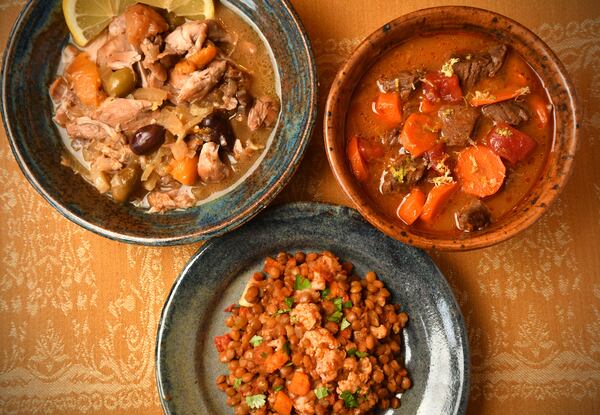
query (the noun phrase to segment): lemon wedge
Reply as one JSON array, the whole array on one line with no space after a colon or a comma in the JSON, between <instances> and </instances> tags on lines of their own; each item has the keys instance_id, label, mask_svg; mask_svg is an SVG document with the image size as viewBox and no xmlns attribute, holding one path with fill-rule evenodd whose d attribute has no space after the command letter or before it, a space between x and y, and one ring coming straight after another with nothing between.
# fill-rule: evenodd
<instances>
[{"instance_id":1,"label":"lemon wedge","mask_svg":"<svg viewBox=\"0 0 600 415\"><path fill-rule=\"evenodd\" d=\"M164 9L177 15L195 20L214 18L214 5L213 0L101 0L63 0L62 4L65 20L75 42L80 46L84 46L108 26L112 19L120 14L129 5L137 2Z\"/></svg>"}]
</instances>

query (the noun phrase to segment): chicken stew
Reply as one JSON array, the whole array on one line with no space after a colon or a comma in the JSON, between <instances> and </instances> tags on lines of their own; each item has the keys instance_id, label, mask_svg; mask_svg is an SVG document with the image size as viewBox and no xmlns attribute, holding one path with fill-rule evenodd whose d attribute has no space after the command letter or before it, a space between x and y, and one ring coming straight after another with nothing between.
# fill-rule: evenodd
<instances>
[{"instance_id":1,"label":"chicken stew","mask_svg":"<svg viewBox=\"0 0 600 415\"><path fill-rule=\"evenodd\" d=\"M266 46L251 26L225 6L217 3L215 19L202 21L187 20L146 5L134 4L113 20L107 29L81 50L71 42L64 48L56 79L48 89L56 108L54 119L60 129L68 152L62 162L82 175L101 193L108 195L117 202L131 202L152 212L188 208L225 192L246 177L260 160L279 116L280 105L273 65Z\"/></svg>"}]
</instances>

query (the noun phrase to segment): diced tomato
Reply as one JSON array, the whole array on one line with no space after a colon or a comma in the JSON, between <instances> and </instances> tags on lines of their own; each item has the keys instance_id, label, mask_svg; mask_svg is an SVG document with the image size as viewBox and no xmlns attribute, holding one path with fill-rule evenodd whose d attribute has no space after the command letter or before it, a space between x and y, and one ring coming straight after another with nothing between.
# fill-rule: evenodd
<instances>
[{"instance_id":1,"label":"diced tomato","mask_svg":"<svg viewBox=\"0 0 600 415\"><path fill-rule=\"evenodd\" d=\"M373 140L366 139L362 137L358 137L358 146L360 153L365 160L370 161L381 158L385 155L385 149L381 143Z\"/></svg>"},{"instance_id":2,"label":"diced tomato","mask_svg":"<svg viewBox=\"0 0 600 415\"><path fill-rule=\"evenodd\" d=\"M431 149L425 153L425 157L429 162L431 168L441 174L445 174L445 169L449 167L445 164L449 157L449 156L446 152L446 147L445 143L440 142Z\"/></svg>"},{"instance_id":3,"label":"diced tomato","mask_svg":"<svg viewBox=\"0 0 600 415\"><path fill-rule=\"evenodd\" d=\"M283 351L277 351L266 358L265 363L265 369L267 373L272 373L279 369L285 365L289 359L289 356Z\"/></svg>"},{"instance_id":4,"label":"diced tomato","mask_svg":"<svg viewBox=\"0 0 600 415\"><path fill-rule=\"evenodd\" d=\"M507 124L499 124L492 129L488 135L488 144L491 149L502 158L506 160L513 166L522 160L526 159L537 146L537 142L526 134Z\"/></svg>"},{"instance_id":5,"label":"diced tomato","mask_svg":"<svg viewBox=\"0 0 600 415\"><path fill-rule=\"evenodd\" d=\"M457 102L462 100L463 96L458 77L457 77L456 73L449 77L440 72L432 72L427 74L424 78L423 86L424 98L432 104L441 100L447 102Z\"/></svg>"},{"instance_id":6,"label":"diced tomato","mask_svg":"<svg viewBox=\"0 0 600 415\"><path fill-rule=\"evenodd\" d=\"M214 337L214 341L217 351L220 353L226 350L227 346L232 340L228 333L224 335Z\"/></svg>"}]
</instances>

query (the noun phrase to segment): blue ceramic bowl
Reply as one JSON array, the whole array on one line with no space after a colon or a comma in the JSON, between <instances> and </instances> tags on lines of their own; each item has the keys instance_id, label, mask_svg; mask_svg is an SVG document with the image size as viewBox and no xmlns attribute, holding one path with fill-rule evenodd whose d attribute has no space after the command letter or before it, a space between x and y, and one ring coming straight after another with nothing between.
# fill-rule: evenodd
<instances>
[{"instance_id":1,"label":"blue ceramic bowl","mask_svg":"<svg viewBox=\"0 0 600 415\"><path fill-rule=\"evenodd\" d=\"M316 117L317 89L316 69L309 41L298 17L287 0L230 0L222 3L250 19L266 39L276 60L281 92L282 109L274 138L259 166L245 181L224 195L208 203L182 211L174 211L163 214L150 214L129 204L119 205L100 194L90 185L60 162L64 148L58 132L52 120L52 104L47 90L54 77L62 48L68 41L69 33L63 18L60 0L32 0L24 7L11 32L5 52L2 70L1 99L2 115L12 150L21 169L34 188L64 216L87 229L109 238L126 242L153 245L169 245L206 239L230 231L253 217L269 203L287 183L299 165L312 131Z\"/></svg>"},{"instance_id":2,"label":"blue ceramic bowl","mask_svg":"<svg viewBox=\"0 0 600 415\"><path fill-rule=\"evenodd\" d=\"M314 203L295 203L271 208L250 223L233 232L208 242L195 254L176 281L165 304L159 325L156 349L156 372L160 398L166 414L228 415L234 412L226 404L226 395L215 386L216 376L227 373L227 366L220 361L212 338L227 332L225 307L238 301L248 280L254 272L261 269L266 256L276 256L278 252L321 252L327 249L341 258L352 262L360 276L373 269L391 292L393 301L409 314L409 321L403 332L403 358L414 386L403 394L400 409L380 411L388 415L401 414L461 415L466 411L469 388L469 358L467 334L460 310L446 281L432 260L422 251L386 236L363 220L357 211L344 207Z\"/></svg>"}]
</instances>

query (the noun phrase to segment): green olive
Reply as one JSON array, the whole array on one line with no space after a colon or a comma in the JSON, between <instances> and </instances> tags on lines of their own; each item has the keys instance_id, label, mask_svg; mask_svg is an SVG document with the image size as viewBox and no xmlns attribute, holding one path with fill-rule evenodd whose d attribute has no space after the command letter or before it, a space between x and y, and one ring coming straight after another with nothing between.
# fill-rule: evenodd
<instances>
[{"instance_id":1,"label":"green olive","mask_svg":"<svg viewBox=\"0 0 600 415\"><path fill-rule=\"evenodd\" d=\"M113 176L110 183L112 196L115 201L121 203L127 201L129 196L137 187L140 181L141 172L139 165L134 164L124 168Z\"/></svg>"},{"instance_id":2,"label":"green olive","mask_svg":"<svg viewBox=\"0 0 600 415\"><path fill-rule=\"evenodd\" d=\"M123 68L118 70L111 73L107 78L104 84L104 88L110 96L120 97L124 97L132 91L135 87L136 82L134 72L129 68Z\"/></svg>"}]
</instances>

